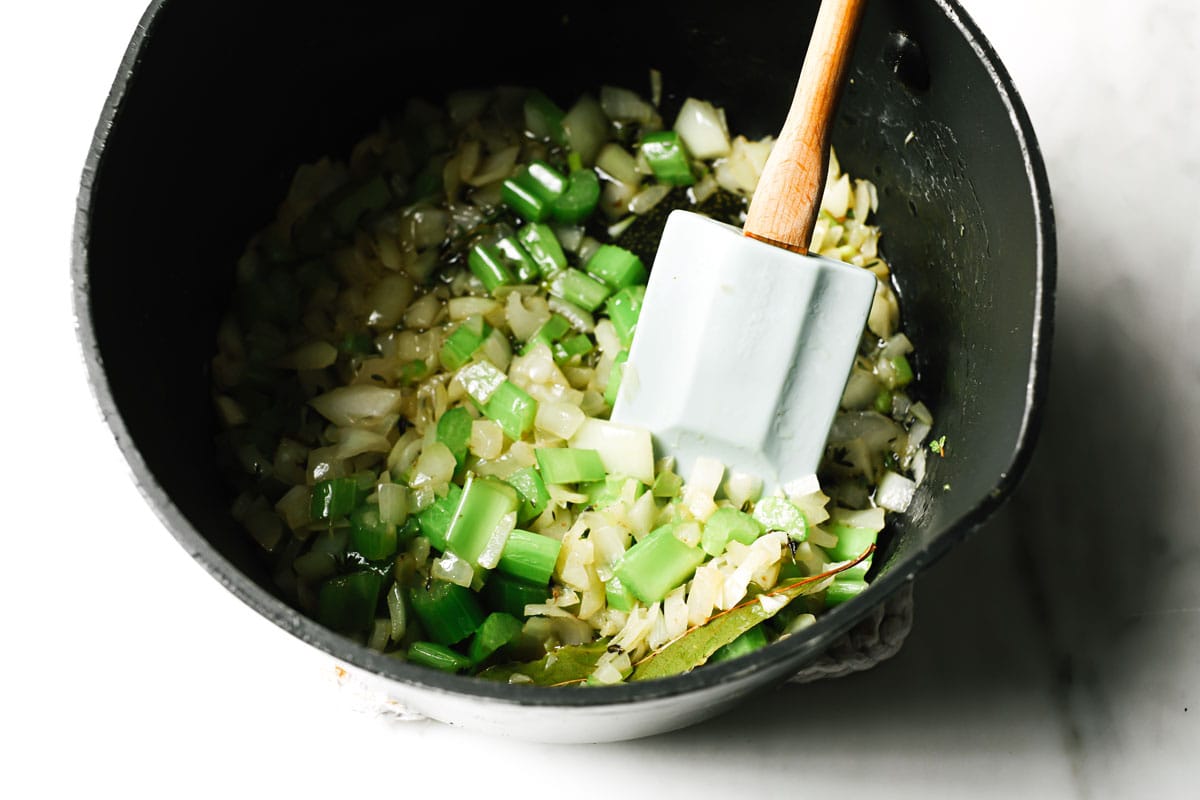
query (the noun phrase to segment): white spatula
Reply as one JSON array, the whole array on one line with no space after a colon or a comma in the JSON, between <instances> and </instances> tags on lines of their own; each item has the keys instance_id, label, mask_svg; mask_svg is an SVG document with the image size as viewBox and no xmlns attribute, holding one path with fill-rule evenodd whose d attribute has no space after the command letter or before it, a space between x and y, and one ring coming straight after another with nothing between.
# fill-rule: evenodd
<instances>
[{"instance_id":1,"label":"white spatula","mask_svg":"<svg viewBox=\"0 0 1200 800\"><path fill-rule=\"evenodd\" d=\"M743 231L684 210L671 213L656 257L611 419L648 429L654 436L657 455L676 457L680 474L687 479L698 457L720 460L732 472L761 477L768 492L815 473L870 309L877 279L870 271L807 253L819 208L828 166L829 133L865 0L823 0L790 111L760 179Z\"/></svg>"}]
</instances>

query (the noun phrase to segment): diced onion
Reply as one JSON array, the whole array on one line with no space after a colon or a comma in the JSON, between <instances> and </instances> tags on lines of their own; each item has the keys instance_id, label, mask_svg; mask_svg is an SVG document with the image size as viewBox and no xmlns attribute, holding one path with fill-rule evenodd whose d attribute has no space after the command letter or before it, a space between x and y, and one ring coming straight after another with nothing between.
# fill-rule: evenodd
<instances>
[{"instance_id":1,"label":"diced onion","mask_svg":"<svg viewBox=\"0 0 1200 800\"><path fill-rule=\"evenodd\" d=\"M598 419L585 419L579 426L570 441L572 447L597 450L606 471L612 474L632 477L648 485L654 483L654 465L653 446L650 433L644 429Z\"/></svg>"},{"instance_id":2,"label":"diced onion","mask_svg":"<svg viewBox=\"0 0 1200 800\"><path fill-rule=\"evenodd\" d=\"M731 151L729 135L723 110L716 108L709 102L689 97L683 104L675 122L674 129L683 140L688 150L695 158L707 160L727 156Z\"/></svg>"},{"instance_id":3,"label":"diced onion","mask_svg":"<svg viewBox=\"0 0 1200 800\"><path fill-rule=\"evenodd\" d=\"M469 444L470 452L480 458L489 460L498 458L501 454L503 449L504 437L503 431L498 424L490 420L476 420L472 422Z\"/></svg>"},{"instance_id":4,"label":"diced onion","mask_svg":"<svg viewBox=\"0 0 1200 800\"><path fill-rule=\"evenodd\" d=\"M913 498L916 487L915 482L893 471L885 471L875 491L875 502L881 507L887 510L899 513L906 511Z\"/></svg>"},{"instance_id":5,"label":"diced onion","mask_svg":"<svg viewBox=\"0 0 1200 800\"><path fill-rule=\"evenodd\" d=\"M366 420L376 419L398 411L403 400L402 391L367 385L354 385L337 388L313 398L309 402L315 410L332 423L341 426L351 426Z\"/></svg>"},{"instance_id":6,"label":"diced onion","mask_svg":"<svg viewBox=\"0 0 1200 800\"><path fill-rule=\"evenodd\" d=\"M670 186L663 184L656 184L647 187L634 196L629 202L628 210L634 214L641 215L646 214L667 197L671 190Z\"/></svg>"},{"instance_id":7,"label":"diced onion","mask_svg":"<svg viewBox=\"0 0 1200 800\"><path fill-rule=\"evenodd\" d=\"M431 576L436 579L449 582L466 588L470 587L474 577L474 570L468 562L447 551L441 558L435 560L430 570Z\"/></svg>"},{"instance_id":8,"label":"diced onion","mask_svg":"<svg viewBox=\"0 0 1200 800\"><path fill-rule=\"evenodd\" d=\"M576 406L568 403L556 402L544 402L539 404L534 421L535 428L565 440L571 438L585 422L585 414Z\"/></svg>"}]
</instances>

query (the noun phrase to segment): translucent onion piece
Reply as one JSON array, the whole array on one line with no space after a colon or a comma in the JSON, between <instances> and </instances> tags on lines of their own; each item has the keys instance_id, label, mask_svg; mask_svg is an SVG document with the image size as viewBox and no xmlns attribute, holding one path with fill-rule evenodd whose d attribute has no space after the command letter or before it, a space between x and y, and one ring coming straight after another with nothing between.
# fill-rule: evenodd
<instances>
[{"instance_id":1,"label":"translucent onion piece","mask_svg":"<svg viewBox=\"0 0 1200 800\"><path fill-rule=\"evenodd\" d=\"M338 351L334 346L324 341L314 341L297 348L276 361L276 366L286 369L305 370L319 370L331 366L336 362Z\"/></svg>"},{"instance_id":2,"label":"translucent onion piece","mask_svg":"<svg viewBox=\"0 0 1200 800\"><path fill-rule=\"evenodd\" d=\"M683 104L676 119L674 128L693 157L706 160L727 156L731 150L729 135L723 111L714 107L711 103L693 98L688 98Z\"/></svg>"},{"instance_id":3,"label":"translucent onion piece","mask_svg":"<svg viewBox=\"0 0 1200 800\"><path fill-rule=\"evenodd\" d=\"M430 573L433 578L456 584L465 588L470 587L474 577L474 570L468 562L459 558L452 553L447 552L440 558L435 560L431 567Z\"/></svg>"},{"instance_id":4,"label":"translucent onion piece","mask_svg":"<svg viewBox=\"0 0 1200 800\"><path fill-rule=\"evenodd\" d=\"M885 471L875 491L875 502L884 509L899 513L906 511L913 498L916 487L915 482L893 471Z\"/></svg>"},{"instance_id":5,"label":"translucent onion piece","mask_svg":"<svg viewBox=\"0 0 1200 800\"><path fill-rule=\"evenodd\" d=\"M570 439L585 422L585 414L576 406L568 403L556 402L544 402L539 404L534 423L536 429L545 432L562 439Z\"/></svg>"},{"instance_id":6,"label":"translucent onion piece","mask_svg":"<svg viewBox=\"0 0 1200 800\"><path fill-rule=\"evenodd\" d=\"M310 405L329 421L340 426L352 426L359 422L376 419L398 411L403 400L402 391L367 385L355 385L337 388L316 397L309 401Z\"/></svg>"},{"instance_id":7,"label":"translucent onion piece","mask_svg":"<svg viewBox=\"0 0 1200 800\"><path fill-rule=\"evenodd\" d=\"M409 484L412 489L432 488L436 490L447 485L453 477L456 466L456 461L454 456L447 446L440 442L434 442L424 447L414 466L414 472Z\"/></svg>"},{"instance_id":8,"label":"translucent onion piece","mask_svg":"<svg viewBox=\"0 0 1200 800\"><path fill-rule=\"evenodd\" d=\"M488 460L499 458L503 450L504 436L503 431L498 424L490 420L474 420L472 424L469 445L470 452L480 458Z\"/></svg>"}]
</instances>

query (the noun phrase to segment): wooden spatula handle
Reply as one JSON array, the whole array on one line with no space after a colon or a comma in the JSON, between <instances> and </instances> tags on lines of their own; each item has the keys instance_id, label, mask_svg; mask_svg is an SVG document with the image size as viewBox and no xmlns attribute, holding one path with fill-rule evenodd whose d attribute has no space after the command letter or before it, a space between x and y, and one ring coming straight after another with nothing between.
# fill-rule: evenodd
<instances>
[{"instance_id":1,"label":"wooden spatula handle","mask_svg":"<svg viewBox=\"0 0 1200 800\"><path fill-rule=\"evenodd\" d=\"M842 86L847 72L855 38L866 0L823 0L819 12L791 107L778 139L766 164L750 207L744 229L745 235L800 253L807 253L821 201L828 167L829 135Z\"/></svg>"}]
</instances>

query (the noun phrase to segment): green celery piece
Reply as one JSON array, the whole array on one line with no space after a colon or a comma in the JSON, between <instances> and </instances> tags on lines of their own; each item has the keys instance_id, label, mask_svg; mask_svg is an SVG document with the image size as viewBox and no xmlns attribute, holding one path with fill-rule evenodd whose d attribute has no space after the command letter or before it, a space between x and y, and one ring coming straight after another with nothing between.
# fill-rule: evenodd
<instances>
[{"instance_id":1,"label":"green celery piece","mask_svg":"<svg viewBox=\"0 0 1200 800\"><path fill-rule=\"evenodd\" d=\"M781 497L767 497L759 501L755 506L753 517L769 531L784 531L793 542L802 543L807 537L807 519L801 510L789 501Z\"/></svg>"},{"instance_id":2,"label":"green celery piece","mask_svg":"<svg viewBox=\"0 0 1200 800\"><path fill-rule=\"evenodd\" d=\"M520 229L517 234L517 239L537 265L542 275L549 276L567 266L566 258L558 238L547 225L536 223L530 223Z\"/></svg>"},{"instance_id":3,"label":"green celery piece","mask_svg":"<svg viewBox=\"0 0 1200 800\"><path fill-rule=\"evenodd\" d=\"M583 682L594 670L599 659L606 651L609 642L607 638L589 644L556 648L541 659L534 662L502 665L481 671L479 677L506 683L515 673L529 677L536 686L553 686Z\"/></svg>"},{"instance_id":4,"label":"green celery piece","mask_svg":"<svg viewBox=\"0 0 1200 800\"><path fill-rule=\"evenodd\" d=\"M552 353L556 363L565 364L574 358L589 354L596 346L587 334L581 333L554 343L551 347Z\"/></svg>"},{"instance_id":5,"label":"green celery piece","mask_svg":"<svg viewBox=\"0 0 1200 800\"><path fill-rule=\"evenodd\" d=\"M626 348L630 347L636 330L638 318L644 301L645 291L645 286L636 285L619 290L608 299L605 310L615 328L621 344Z\"/></svg>"},{"instance_id":6,"label":"green celery piece","mask_svg":"<svg viewBox=\"0 0 1200 800\"><path fill-rule=\"evenodd\" d=\"M459 672L469 668L472 664L469 658L439 643L418 641L412 643L408 649L408 662L448 672Z\"/></svg>"},{"instance_id":7,"label":"green celery piece","mask_svg":"<svg viewBox=\"0 0 1200 800\"><path fill-rule=\"evenodd\" d=\"M605 390L605 401L610 407L615 405L624 373L625 365L629 356L629 350L622 350L616 357L610 372L609 380ZM675 494L679 493L677 487Z\"/></svg>"},{"instance_id":8,"label":"green celery piece","mask_svg":"<svg viewBox=\"0 0 1200 800\"><path fill-rule=\"evenodd\" d=\"M645 134L641 146L641 151L655 176L662 183L679 186L691 186L696 182L690 166L690 159L684 144L676 132L668 130Z\"/></svg>"},{"instance_id":9,"label":"green celery piece","mask_svg":"<svg viewBox=\"0 0 1200 800\"><path fill-rule=\"evenodd\" d=\"M601 193L599 179L591 169L578 169L571 172L562 194L550 202L550 214L556 221L566 224L572 224L584 221L592 215L598 205Z\"/></svg>"},{"instance_id":10,"label":"green celery piece","mask_svg":"<svg viewBox=\"0 0 1200 800\"><path fill-rule=\"evenodd\" d=\"M452 645L465 639L476 631L484 620L484 615L473 592L463 587L445 581L430 579L426 583L410 587L408 593L409 605L429 637L438 644Z\"/></svg>"},{"instance_id":11,"label":"green celery piece","mask_svg":"<svg viewBox=\"0 0 1200 800\"><path fill-rule=\"evenodd\" d=\"M634 499L638 498L645 492L646 488L640 481L623 475L607 475L604 480L582 484L577 487L578 491L588 496L588 503L597 508L603 508L612 504L619 499L627 483L634 482Z\"/></svg>"},{"instance_id":12,"label":"green celery piece","mask_svg":"<svg viewBox=\"0 0 1200 800\"><path fill-rule=\"evenodd\" d=\"M366 570L332 578L323 583L318 591L317 620L325 626L342 633L365 633L373 626L375 610L384 578L375 570Z\"/></svg>"},{"instance_id":13,"label":"green celery piece","mask_svg":"<svg viewBox=\"0 0 1200 800\"><path fill-rule=\"evenodd\" d=\"M516 282L515 278L508 266L504 257L495 246L480 244L471 248L468 255L468 266L473 274L481 281L488 292L493 293L501 286L510 285Z\"/></svg>"},{"instance_id":14,"label":"green celery piece","mask_svg":"<svg viewBox=\"0 0 1200 800\"><path fill-rule=\"evenodd\" d=\"M534 160L515 176L502 182L501 199L519 215L533 222L541 222L550 215L552 204L567 191L568 183L564 176L547 163Z\"/></svg>"},{"instance_id":15,"label":"green celery piece","mask_svg":"<svg viewBox=\"0 0 1200 800\"><path fill-rule=\"evenodd\" d=\"M496 249L506 261L511 272L519 282L526 283L540 276L540 270L538 264L515 237L510 236L499 240L496 244Z\"/></svg>"},{"instance_id":16,"label":"green celery piece","mask_svg":"<svg viewBox=\"0 0 1200 800\"><path fill-rule=\"evenodd\" d=\"M514 529L509 536L500 557L497 569L514 576L537 584L548 585L553 573L561 548L561 542L550 537L520 529Z\"/></svg>"},{"instance_id":17,"label":"green celery piece","mask_svg":"<svg viewBox=\"0 0 1200 800\"><path fill-rule=\"evenodd\" d=\"M562 124L565 112L543 93L539 91L534 91L526 98L523 109L525 127L535 138L548 141L561 146L567 143L566 135Z\"/></svg>"},{"instance_id":18,"label":"green celery piece","mask_svg":"<svg viewBox=\"0 0 1200 800\"><path fill-rule=\"evenodd\" d=\"M447 549L478 569L480 556L487 550L497 530L507 515L512 514L514 525L518 499L516 490L508 484L493 478L468 475L459 505L447 533Z\"/></svg>"},{"instance_id":19,"label":"green celery piece","mask_svg":"<svg viewBox=\"0 0 1200 800\"><path fill-rule=\"evenodd\" d=\"M893 395L891 391L887 389L882 389L876 396L873 403L874 409L880 413L886 415L891 413L893 405Z\"/></svg>"},{"instance_id":20,"label":"green celery piece","mask_svg":"<svg viewBox=\"0 0 1200 800\"><path fill-rule=\"evenodd\" d=\"M723 553L731 539L749 545L764 532L764 525L749 515L733 508L720 508L712 514L705 523L701 541L701 548L711 556L717 556Z\"/></svg>"},{"instance_id":21,"label":"green celery piece","mask_svg":"<svg viewBox=\"0 0 1200 800\"><path fill-rule=\"evenodd\" d=\"M609 607L619 611L630 612L637 600L633 595L621 582L617 576L613 574L605 584L606 592L606 602Z\"/></svg>"},{"instance_id":22,"label":"green celery piece","mask_svg":"<svg viewBox=\"0 0 1200 800\"><path fill-rule=\"evenodd\" d=\"M651 490L654 497L659 498L673 498L679 496L682 488L683 482L682 478L673 472L662 472L657 476Z\"/></svg>"},{"instance_id":23,"label":"green celery piece","mask_svg":"<svg viewBox=\"0 0 1200 800\"><path fill-rule=\"evenodd\" d=\"M832 607L848 601L865 591L867 584L861 580L839 580L835 579L826 590L825 597L825 607Z\"/></svg>"},{"instance_id":24,"label":"green celery piece","mask_svg":"<svg viewBox=\"0 0 1200 800\"><path fill-rule=\"evenodd\" d=\"M764 647L768 644L767 636L763 625L759 624L742 634L738 638L714 652L707 663L716 663L749 654Z\"/></svg>"},{"instance_id":25,"label":"green celery piece","mask_svg":"<svg viewBox=\"0 0 1200 800\"><path fill-rule=\"evenodd\" d=\"M656 529L628 550L618 563L614 571L621 583L639 599L646 603L653 603L661 600L674 589L688 580L705 558L704 552L698 547L690 547L674 536L674 525L668 524Z\"/></svg>"},{"instance_id":26,"label":"green celery piece","mask_svg":"<svg viewBox=\"0 0 1200 800\"><path fill-rule=\"evenodd\" d=\"M464 407L456 407L447 410L438 420L436 430L437 440L444 444L453 454L458 465L462 466L466 460L471 434L473 420L469 412Z\"/></svg>"},{"instance_id":27,"label":"green celery piece","mask_svg":"<svg viewBox=\"0 0 1200 800\"><path fill-rule=\"evenodd\" d=\"M539 585L498 571L494 571L488 575L483 591L484 600L490 608L508 613L518 618L525 618L525 606L533 604L543 604L550 596L550 590L546 584Z\"/></svg>"},{"instance_id":28,"label":"green celery piece","mask_svg":"<svg viewBox=\"0 0 1200 800\"><path fill-rule=\"evenodd\" d=\"M602 480L607 476L598 451L586 449L540 447L535 452L540 471L545 482L558 484L588 482Z\"/></svg>"},{"instance_id":29,"label":"green celery piece","mask_svg":"<svg viewBox=\"0 0 1200 800\"><path fill-rule=\"evenodd\" d=\"M571 324L566 318L558 314L554 314L530 336L521 352L522 355L526 355L539 343L543 343L552 348L554 344L571 329Z\"/></svg>"},{"instance_id":30,"label":"green celery piece","mask_svg":"<svg viewBox=\"0 0 1200 800\"><path fill-rule=\"evenodd\" d=\"M512 382L504 381L492 394L485 404L476 403L484 415L498 424L506 435L514 441L518 441L533 428L537 410L537 402Z\"/></svg>"},{"instance_id":31,"label":"green celery piece","mask_svg":"<svg viewBox=\"0 0 1200 800\"><path fill-rule=\"evenodd\" d=\"M349 547L367 560L376 561L389 558L395 554L398 540L396 526L383 522L380 518L378 504L363 504L350 513L350 530Z\"/></svg>"},{"instance_id":32,"label":"green celery piece","mask_svg":"<svg viewBox=\"0 0 1200 800\"><path fill-rule=\"evenodd\" d=\"M501 197L504 203L522 218L535 222L541 222L549 217L549 204L540 198L536 192L518 177L503 180L501 192Z\"/></svg>"},{"instance_id":33,"label":"green celery piece","mask_svg":"<svg viewBox=\"0 0 1200 800\"><path fill-rule=\"evenodd\" d=\"M468 646L468 656L473 664L478 665L494 654L499 649L509 644L521 635L522 623L512 615L502 612L493 612L485 619Z\"/></svg>"},{"instance_id":34,"label":"green celery piece","mask_svg":"<svg viewBox=\"0 0 1200 800\"><path fill-rule=\"evenodd\" d=\"M774 616L781 608L769 611L758 600L752 599L712 618L705 624L691 630L683 636L639 662L630 678L635 681L664 677L685 672L706 663L716 651L734 641L747 631ZM801 596L812 593L821 582L814 577L769 592L770 596L782 597L790 602Z\"/></svg>"},{"instance_id":35,"label":"green celery piece","mask_svg":"<svg viewBox=\"0 0 1200 800\"><path fill-rule=\"evenodd\" d=\"M550 500L550 495L541 476L534 467L524 467L508 477L507 482L517 490L521 498L521 505L518 511L518 524L523 524L541 515L545 510Z\"/></svg>"},{"instance_id":36,"label":"green celery piece","mask_svg":"<svg viewBox=\"0 0 1200 800\"><path fill-rule=\"evenodd\" d=\"M421 360L413 360L404 364L400 369L398 375L399 380L404 384L410 384L418 380L426 374L428 370L427 364Z\"/></svg>"},{"instance_id":37,"label":"green celery piece","mask_svg":"<svg viewBox=\"0 0 1200 800\"><path fill-rule=\"evenodd\" d=\"M359 492L356 480L350 476L319 481L314 484L310 504L310 517L314 520L334 520L346 516L358 505Z\"/></svg>"},{"instance_id":38,"label":"green celery piece","mask_svg":"<svg viewBox=\"0 0 1200 800\"><path fill-rule=\"evenodd\" d=\"M910 363L903 354L892 359L891 363L894 371L891 388L901 388L911 383L914 378L914 373Z\"/></svg>"},{"instance_id":39,"label":"green celery piece","mask_svg":"<svg viewBox=\"0 0 1200 800\"><path fill-rule=\"evenodd\" d=\"M585 267L586 272L602 281L613 289L618 290L634 285L646 284L648 273L641 260L637 255L619 246L606 244L598 248L588 261Z\"/></svg>"},{"instance_id":40,"label":"green celery piece","mask_svg":"<svg viewBox=\"0 0 1200 800\"><path fill-rule=\"evenodd\" d=\"M852 527L835 523L826 525L826 530L838 538L838 544L825 550L834 561L844 561L857 558L873 544L877 541L877 532L868 528Z\"/></svg>"},{"instance_id":41,"label":"green celery piece","mask_svg":"<svg viewBox=\"0 0 1200 800\"><path fill-rule=\"evenodd\" d=\"M468 363L473 355L491 332L491 327L483 323L481 319L476 319L477 324L468 324L472 320L466 320L453 331L446 339L440 352L440 360L447 370L454 371Z\"/></svg>"},{"instance_id":42,"label":"green celery piece","mask_svg":"<svg viewBox=\"0 0 1200 800\"><path fill-rule=\"evenodd\" d=\"M590 312L596 311L610 295L611 291L605 284L574 268L568 268L559 272L550 280L548 289L550 294L581 307Z\"/></svg>"},{"instance_id":43,"label":"green celery piece","mask_svg":"<svg viewBox=\"0 0 1200 800\"><path fill-rule=\"evenodd\" d=\"M415 516L422 535L429 539L434 548L444 552L447 546L447 535L461 499L462 489L456 484L450 482L446 496L435 501L428 507Z\"/></svg>"}]
</instances>

